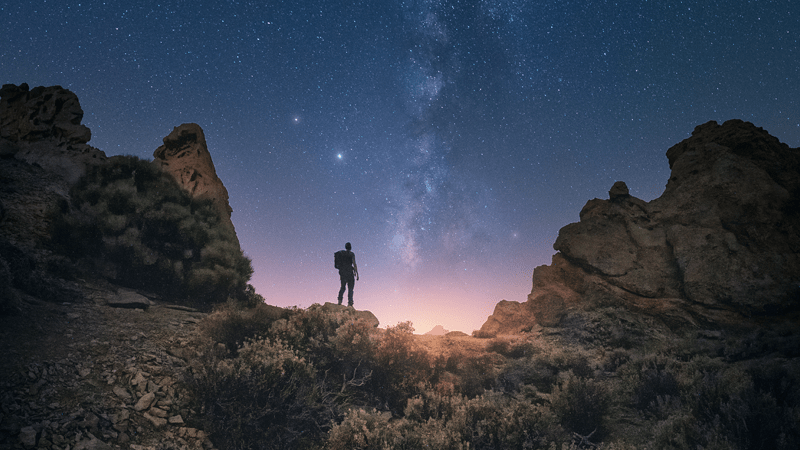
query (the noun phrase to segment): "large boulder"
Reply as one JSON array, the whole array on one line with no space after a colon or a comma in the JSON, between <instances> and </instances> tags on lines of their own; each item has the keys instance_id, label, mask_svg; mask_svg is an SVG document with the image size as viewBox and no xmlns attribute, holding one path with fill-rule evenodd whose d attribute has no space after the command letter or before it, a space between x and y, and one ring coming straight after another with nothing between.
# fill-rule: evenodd
<instances>
[{"instance_id":1,"label":"large boulder","mask_svg":"<svg viewBox=\"0 0 800 450\"><path fill-rule=\"evenodd\" d=\"M374 327L378 327L380 323L376 316L372 312L368 311L355 310L353 307L336 304L329 302L324 303L321 309L327 313L341 313L350 314L357 319L363 320L370 325Z\"/></svg>"},{"instance_id":2,"label":"large boulder","mask_svg":"<svg viewBox=\"0 0 800 450\"><path fill-rule=\"evenodd\" d=\"M102 163L106 158L105 153L86 144L92 138L89 128L81 124L83 113L76 95L70 91L59 86L29 88L27 84L16 85L6 84L0 90L0 156L13 156L30 164L36 164L50 172L61 176L68 185L74 184L86 171L88 166Z\"/></svg>"},{"instance_id":3,"label":"large boulder","mask_svg":"<svg viewBox=\"0 0 800 450\"><path fill-rule=\"evenodd\" d=\"M691 137L669 149L667 155L672 173L662 196L648 203L631 196L625 183L618 182L610 189L608 200L592 199L580 212L580 222L563 226L554 245L556 253L550 266L537 267L533 274L533 287L527 302L513 308L506 304L503 310L520 312L498 322L497 313L489 318L482 329L486 334L512 332L521 328L519 321L532 314L534 323L553 327L571 310L600 305L620 306L658 318L668 325L733 324L745 317L778 314L800 307L800 150L792 149L753 124L732 119L721 125L713 121L697 127Z\"/></svg>"},{"instance_id":4,"label":"large boulder","mask_svg":"<svg viewBox=\"0 0 800 450\"><path fill-rule=\"evenodd\" d=\"M493 337L499 335L517 334L526 331L530 331L535 322L536 317L531 312L528 304L511 301L501 300L496 306L492 314L483 325L480 330L473 334L477 337Z\"/></svg>"}]
</instances>

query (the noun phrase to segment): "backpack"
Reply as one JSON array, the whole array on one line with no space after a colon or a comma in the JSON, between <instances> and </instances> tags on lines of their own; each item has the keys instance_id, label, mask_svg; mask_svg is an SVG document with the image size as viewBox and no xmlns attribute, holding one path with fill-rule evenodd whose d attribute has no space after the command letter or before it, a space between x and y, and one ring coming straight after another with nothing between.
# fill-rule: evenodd
<instances>
[{"instance_id":1,"label":"backpack","mask_svg":"<svg viewBox=\"0 0 800 450\"><path fill-rule=\"evenodd\" d=\"M345 264L344 257L345 252L344 250L340 250L334 253L334 265L335 269L339 269L343 267Z\"/></svg>"}]
</instances>

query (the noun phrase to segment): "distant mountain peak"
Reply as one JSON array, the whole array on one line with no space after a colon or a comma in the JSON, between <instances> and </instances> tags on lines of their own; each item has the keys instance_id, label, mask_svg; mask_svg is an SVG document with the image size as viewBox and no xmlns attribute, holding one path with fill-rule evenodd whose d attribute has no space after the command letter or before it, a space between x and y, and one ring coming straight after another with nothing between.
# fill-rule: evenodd
<instances>
[{"instance_id":1,"label":"distant mountain peak","mask_svg":"<svg viewBox=\"0 0 800 450\"><path fill-rule=\"evenodd\" d=\"M449 333L449 330L443 329L445 328L441 325L436 325L432 330L424 334L427 335L441 336L446 334Z\"/></svg>"}]
</instances>

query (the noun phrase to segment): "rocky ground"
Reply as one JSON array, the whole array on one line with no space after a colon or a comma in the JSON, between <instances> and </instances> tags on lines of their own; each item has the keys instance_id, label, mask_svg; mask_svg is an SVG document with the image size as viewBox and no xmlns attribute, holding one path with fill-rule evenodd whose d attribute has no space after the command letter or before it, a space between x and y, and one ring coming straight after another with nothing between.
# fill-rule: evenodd
<instances>
[{"instance_id":1,"label":"rocky ground","mask_svg":"<svg viewBox=\"0 0 800 450\"><path fill-rule=\"evenodd\" d=\"M136 300L149 301L112 285L81 283L71 287L78 292L77 301L61 303L43 302L28 296L20 305L21 310L18 314L0 317L0 445L0 449L88 450L121 448L137 450L198 449L213 449L214 445L202 429L199 412L193 409L184 383L191 374L191 357L195 354L193 342L195 329L206 314L186 307L155 301L146 308ZM454 352L467 356L485 352L487 341L455 332L445 336L417 336L417 342L433 355L447 355Z\"/></svg>"},{"instance_id":2,"label":"rocky ground","mask_svg":"<svg viewBox=\"0 0 800 450\"><path fill-rule=\"evenodd\" d=\"M57 304L41 302L28 298L20 314L0 317L0 403L0 448L31 448L61 450L128 448L136 450L155 449L190 449L214 447L199 425L198 412L192 409L184 382L191 370L186 358L191 353L190 336L205 314L188 308L155 302L147 308L111 307L108 301L116 296L115 286L75 285L83 301Z\"/></svg>"}]
</instances>

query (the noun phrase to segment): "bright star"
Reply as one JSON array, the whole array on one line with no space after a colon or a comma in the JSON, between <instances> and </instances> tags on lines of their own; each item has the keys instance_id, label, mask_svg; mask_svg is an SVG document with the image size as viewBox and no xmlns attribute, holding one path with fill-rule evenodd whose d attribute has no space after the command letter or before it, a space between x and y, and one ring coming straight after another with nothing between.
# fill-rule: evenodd
<instances>
[{"instance_id":1,"label":"bright star","mask_svg":"<svg viewBox=\"0 0 800 450\"><path fill-rule=\"evenodd\" d=\"M339 154L338 152L337 157L340 161L343 157L344 156L340 153Z\"/></svg>"}]
</instances>

